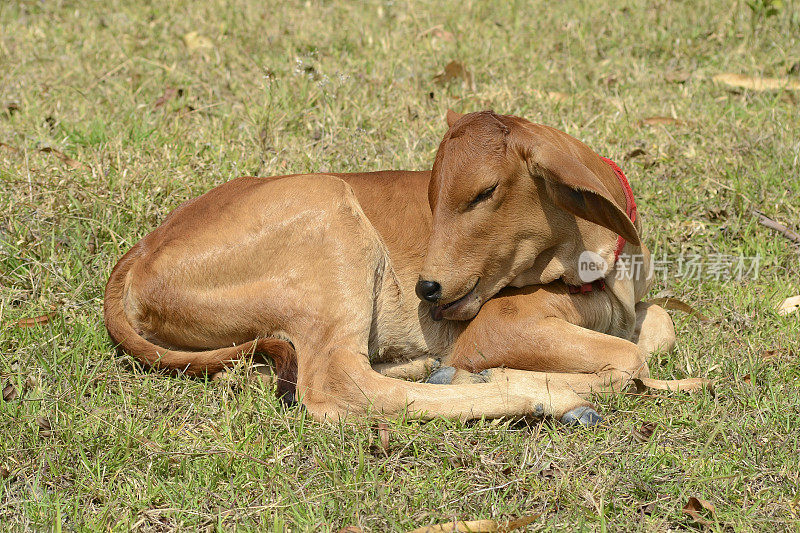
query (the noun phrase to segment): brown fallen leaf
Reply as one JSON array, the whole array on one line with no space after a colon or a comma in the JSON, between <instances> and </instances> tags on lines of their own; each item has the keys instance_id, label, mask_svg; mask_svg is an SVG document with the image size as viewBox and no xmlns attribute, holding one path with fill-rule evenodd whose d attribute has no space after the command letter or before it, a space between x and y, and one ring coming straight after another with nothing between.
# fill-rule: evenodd
<instances>
[{"instance_id":1,"label":"brown fallen leaf","mask_svg":"<svg viewBox=\"0 0 800 533\"><path fill-rule=\"evenodd\" d=\"M548 468L541 471L540 474L543 478L548 479L555 479L561 476L561 470L557 468Z\"/></svg>"},{"instance_id":2,"label":"brown fallen leaf","mask_svg":"<svg viewBox=\"0 0 800 533\"><path fill-rule=\"evenodd\" d=\"M39 433L40 437L47 438L53 436L53 430L52 425L50 421L47 417L37 417L37 423L39 427Z\"/></svg>"},{"instance_id":3,"label":"brown fallen leaf","mask_svg":"<svg viewBox=\"0 0 800 533\"><path fill-rule=\"evenodd\" d=\"M0 479L7 479L10 475L10 471L7 467L3 466L0 466Z\"/></svg>"},{"instance_id":4,"label":"brown fallen leaf","mask_svg":"<svg viewBox=\"0 0 800 533\"><path fill-rule=\"evenodd\" d=\"M778 358L778 357L781 353L781 351L776 349L772 349L770 350L765 350L761 353L761 357L765 360L772 360Z\"/></svg>"},{"instance_id":5,"label":"brown fallen leaf","mask_svg":"<svg viewBox=\"0 0 800 533\"><path fill-rule=\"evenodd\" d=\"M52 312L42 315L30 318L21 319L16 322L16 326L20 328L25 328L32 327L45 324L51 320L51 319L57 315L56 311L52 311Z\"/></svg>"},{"instance_id":6,"label":"brown fallen leaf","mask_svg":"<svg viewBox=\"0 0 800 533\"><path fill-rule=\"evenodd\" d=\"M509 520L499 531L509 532L526 526L532 523L542 515L539 513L524 516L514 519Z\"/></svg>"},{"instance_id":7,"label":"brown fallen leaf","mask_svg":"<svg viewBox=\"0 0 800 533\"><path fill-rule=\"evenodd\" d=\"M15 102L9 102L5 107L5 111L8 116L10 116L17 112L21 109L19 103Z\"/></svg>"},{"instance_id":8,"label":"brown fallen leaf","mask_svg":"<svg viewBox=\"0 0 800 533\"><path fill-rule=\"evenodd\" d=\"M19 151L20 150L15 147L10 145L2 142L0 142L0 148L4 148L14 153L18 153Z\"/></svg>"},{"instance_id":9,"label":"brown fallen leaf","mask_svg":"<svg viewBox=\"0 0 800 533\"><path fill-rule=\"evenodd\" d=\"M624 160L629 160L647 154L645 150L641 148L635 148L627 153L624 157Z\"/></svg>"},{"instance_id":10,"label":"brown fallen leaf","mask_svg":"<svg viewBox=\"0 0 800 533\"><path fill-rule=\"evenodd\" d=\"M182 91L173 87L167 87L164 92L163 95L156 100L153 105L153 109L158 109L164 106L167 102L180 95Z\"/></svg>"},{"instance_id":11,"label":"brown fallen leaf","mask_svg":"<svg viewBox=\"0 0 800 533\"><path fill-rule=\"evenodd\" d=\"M711 522L702 517L700 513L704 510L713 515L715 512L715 507L711 502L694 497L690 497L683 509L684 513L689 515L695 522L706 525L711 523Z\"/></svg>"},{"instance_id":12,"label":"brown fallen leaf","mask_svg":"<svg viewBox=\"0 0 800 533\"><path fill-rule=\"evenodd\" d=\"M724 73L713 76L713 82L722 83L732 87L747 89L757 91L795 90L800 90L800 80L786 77L787 78L758 77L734 73Z\"/></svg>"},{"instance_id":13,"label":"brown fallen leaf","mask_svg":"<svg viewBox=\"0 0 800 533\"><path fill-rule=\"evenodd\" d=\"M751 373L750 375L749 373L742 377L742 381L747 384L749 385L752 384Z\"/></svg>"},{"instance_id":14,"label":"brown fallen leaf","mask_svg":"<svg viewBox=\"0 0 800 533\"><path fill-rule=\"evenodd\" d=\"M421 527L408 532L409 533L450 533L454 532L465 533L501 533L510 532L528 525L534 522L541 514L534 514L502 522L494 520L459 521L444 523Z\"/></svg>"},{"instance_id":15,"label":"brown fallen leaf","mask_svg":"<svg viewBox=\"0 0 800 533\"><path fill-rule=\"evenodd\" d=\"M15 385L9 382L8 382L2 391L2 397L4 401L12 401L18 399L20 395L19 391Z\"/></svg>"},{"instance_id":16,"label":"brown fallen leaf","mask_svg":"<svg viewBox=\"0 0 800 533\"><path fill-rule=\"evenodd\" d=\"M387 453L389 449L389 436L388 425L382 422L378 424L377 428L382 449Z\"/></svg>"},{"instance_id":17,"label":"brown fallen leaf","mask_svg":"<svg viewBox=\"0 0 800 533\"><path fill-rule=\"evenodd\" d=\"M653 117L648 117L641 120L640 125L652 126L663 125L676 125L683 126L688 124L687 121L671 117L663 116L651 116Z\"/></svg>"},{"instance_id":18,"label":"brown fallen leaf","mask_svg":"<svg viewBox=\"0 0 800 533\"><path fill-rule=\"evenodd\" d=\"M632 430L633 435L636 440L643 443L648 441L653 434L657 424L650 422L644 422L640 428Z\"/></svg>"},{"instance_id":19,"label":"brown fallen leaf","mask_svg":"<svg viewBox=\"0 0 800 533\"><path fill-rule=\"evenodd\" d=\"M644 515L651 516L655 510L657 501L652 501L647 503L640 505L638 509L642 517L644 517Z\"/></svg>"},{"instance_id":20,"label":"brown fallen leaf","mask_svg":"<svg viewBox=\"0 0 800 533\"><path fill-rule=\"evenodd\" d=\"M73 169L88 170L88 167L82 163L71 158L57 149L50 147L44 147L39 149L40 152L52 154L67 166Z\"/></svg>"},{"instance_id":21,"label":"brown fallen leaf","mask_svg":"<svg viewBox=\"0 0 800 533\"><path fill-rule=\"evenodd\" d=\"M200 34L196 31L186 33L183 37L183 41L189 50L207 49L213 47L213 43L209 38L204 36Z\"/></svg>"},{"instance_id":22,"label":"brown fallen leaf","mask_svg":"<svg viewBox=\"0 0 800 533\"><path fill-rule=\"evenodd\" d=\"M787 298L777 306L777 310L779 315L786 316L796 312L800 307L800 295Z\"/></svg>"},{"instance_id":23,"label":"brown fallen leaf","mask_svg":"<svg viewBox=\"0 0 800 533\"><path fill-rule=\"evenodd\" d=\"M702 322L710 322L710 320L707 316L693 308L692 306L676 298L669 297L665 298L656 298L648 299L647 303L658 305L664 309L673 310L678 310L686 313Z\"/></svg>"},{"instance_id":24,"label":"brown fallen leaf","mask_svg":"<svg viewBox=\"0 0 800 533\"><path fill-rule=\"evenodd\" d=\"M712 381L702 378L689 378L674 380L661 380L649 378L633 378L632 381L636 388L636 392L640 394L644 392L649 388L657 390L663 390L677 392L695 392L707 388L713 395L714 391Z\"/></svg>"},{"instance_id":25,"label":"brown fallen leaf","mask_svg":"<svg viewBox=\"0 0 800 533\"><path fill-rule=\"evenodd\" d=\"M469 88L474 89L472 75L460 61L452 61L447 64L443 72L434 76L434 81L441 85L445 85L452 81L460 78Z\"/></svg>"},{"instance_id":26,"label":"brown fallen leaf","mask_svg":"<svg viewBox=\"0 0 800 533\"><path fill-rule=\"evenodd\" d=\"M563 470L558 466L550 463L538 473L545 479L553 479L558 478L563 476Z\"/></svg>"},{"instance_id":27,"label":"brown fallen leaf","mask_svg":"<svg viewBox=\"0 0 800 533\"><path fill-rule=\"evenodd\" d=\"M26 394L26 392L35 387L36 387L37 383L36 379L29 375L22 384L22 389L13 384L11 380L7 380L5 385L2 390L2 399L5 401L12 401L18 399Z\"/></svg>"},{"instance_id":28,"label":"brown fallen leaf","mask_svg":"<svg viewBox=\"0 0 800 533\"><path fill-rule=\"evenodd\" d=\"M340 533L363 533L363 531L361 528L354 526L347 526L342 528L337 532Z\"/></svg>"}]
</instances>

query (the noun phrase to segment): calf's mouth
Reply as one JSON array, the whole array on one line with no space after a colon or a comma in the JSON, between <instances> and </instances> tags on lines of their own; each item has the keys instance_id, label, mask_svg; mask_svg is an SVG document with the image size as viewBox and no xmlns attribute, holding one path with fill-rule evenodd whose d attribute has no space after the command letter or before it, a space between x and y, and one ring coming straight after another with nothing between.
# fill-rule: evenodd
<instances>
[{"instance_id":1,"label":"calf's mouth","mask_svg":"<svg viewBox=\"0 0 800 533\"><path fill-rule=\"evenodd\" d=\"M431 312L431 316L434 321L439 321L447 317L444 315L452 315L459 310L459 308L470 301L470 297L474 295L476 289L480 281L480 276L475 282L472 288L459 298L446 304L442 304L432 307Z\"/></svg>"}]
</instances>

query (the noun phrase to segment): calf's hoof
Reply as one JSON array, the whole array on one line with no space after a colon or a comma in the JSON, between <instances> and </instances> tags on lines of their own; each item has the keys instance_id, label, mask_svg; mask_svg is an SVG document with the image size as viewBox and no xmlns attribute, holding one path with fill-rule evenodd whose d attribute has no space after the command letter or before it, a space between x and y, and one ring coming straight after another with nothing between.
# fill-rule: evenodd
<instances>
[{"instance_id":1,"label":"calf's hoof","mask_svg":"<svg viewBox=\"0 0 800 533\"><path fill-rule=\"evenodd\" d=\"M452 381L456 371L455 367L445 366L441 366L430 374L425 383L441 385L449 385Z\"/></svg>"},{"instance_id":2,"label":"calf's hoof","mask_svg":"<svg viewBox=\"0 0 800 533\"><path fill-rule=\"evenodd\" d=\"M444 385L456 385L482 383L488 383L490 380L490 371L486 370L476 373L472 373L468 371L448 366L444 366L437 369L431 373L425 383Z\"/></svg>"},{"instance_id":3,"label":"calf's hoof","mask_svg":"<svg viewBox=\"0 0 800 533\"><path fill-rule=\"evenodd\" d=\"M601 423L603 419L601 415L594 409L588 406L583 406L570 410L561 417L560 422L565 425L570 426L584 426L588 427L597 425Z\"/></svg>"}]
</instances>

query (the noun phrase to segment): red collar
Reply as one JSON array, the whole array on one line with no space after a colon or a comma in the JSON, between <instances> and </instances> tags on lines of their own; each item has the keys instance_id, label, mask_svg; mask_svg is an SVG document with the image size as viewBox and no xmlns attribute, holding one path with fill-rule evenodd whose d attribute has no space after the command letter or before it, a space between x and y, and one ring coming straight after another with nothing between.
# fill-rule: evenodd
<instances>
[{"instance_id":1,"label":"red collar","mask_svg":"<svg viewBox=\"0 0 800 533\"><path fill-rule=\"evenodd\" d=\"M626 212L632 223L635 222L637 217L637 209L632 189L626 177L621 169L615 162L608 158L601 156L601 159L611 167L624 191L626 200ZM600 290L605 290L605 280L601 278L592 282L579 285L567 285L570 294L576 294L578 293L583 294L591 292L595 289ZM614 265L619 258L626 243L626 241L622 236L618 236L617 243L614 253Z\"/></svg>"}]
</instances>

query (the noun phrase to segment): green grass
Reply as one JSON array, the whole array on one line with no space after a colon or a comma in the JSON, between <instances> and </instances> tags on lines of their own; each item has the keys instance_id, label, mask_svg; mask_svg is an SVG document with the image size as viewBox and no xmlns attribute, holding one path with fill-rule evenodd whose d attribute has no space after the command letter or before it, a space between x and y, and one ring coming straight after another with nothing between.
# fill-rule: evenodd
<instances>
[{"instance_id":1,"label":"green grass","mask_svg":"<svg viewBox=\"0 0 800 533\"><path fill-rule=\"evenodd\" d=\"M733 91L710 81L720 71L783 77L800 59L800 4L785 0L772 15L766 2L625 2L321 2L49 1L0 2L0 141L19 150L0 149L0 387L10 383L25 394L0 403L0 530L251 530L335 531L348 524L370 531L406 530L432 522L542 514L529 530L663 531L696 527L680 509L694 495L717 506L708 528L718 531L799 529L800 317L779 317L772 308L783 298L800 293L798 249L757 222L755 208L797 230L800 216L800 93ZM183 201L242 174L430 168L449 106L461 112L490 108L561 128L622 164L633 184L650 248L659 256L698 255L762 256L757 280L661 278L652 293L674 294L713 318L708 324L674 313L679 341L675 354L653 356L651 370L659 378L702 376L716 380L716 394L598 397L597 401L608 422L597 429L570 431L551 423L391 422L388 451L366 421L324 426L279 406L269 385L239 370L225 383L172 378L143 371L113 351L102 324L102 289L115 260ZM452 60L460 60L473 75L474 88L457 80L441 86L432 79ZM48 312L57 311L50 323L24 330L13 323ZM686 124L644 127L640 119L660 115L681 118ZM39 148L54 147L87 167L73 170ZM191 50L182 37L193 30L209 41ZM157 109L153 106L169 86L182 91ZM644 423L657 425L650 439L635 438ZM566 93L560 103L535 91ZM686 82L669 81L677 71L689 72ZM625 160L636 147L647 154Z\"/></svg>"}]
</instances>

